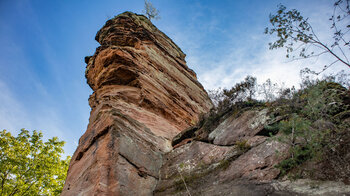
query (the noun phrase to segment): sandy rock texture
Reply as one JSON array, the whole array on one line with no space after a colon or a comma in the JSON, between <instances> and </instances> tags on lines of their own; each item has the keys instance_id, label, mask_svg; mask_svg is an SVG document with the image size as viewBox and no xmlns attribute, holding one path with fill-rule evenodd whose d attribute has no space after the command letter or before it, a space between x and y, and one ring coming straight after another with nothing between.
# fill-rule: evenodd
<instances>
[{"instance_id":1,"label":"sandy rock texture","mask_svg":"<svg viewBox=\"0 0 350 196\"><path fill-rule=\"evenodd\" d=\"M194 126L183 131L176 136L173 140L174 149L163 156L163 163L160 169L159 180L153 194L158 196L177 195L220 196L222 195L243 196L292 195L350 195L350 186L340 182L333 182L317 181L308 179L292 181L279 178L280 170L275 166L288 157L290 147L288 144L280 142L273 136L267 134L263 126L269 123L268 113L266 109L250 109L241 113L241 115L234 114L226 116L218 126L208 135L209 140L213 143L198 141L194 132L202 128Z\"/></svg>"},{"instance_id":2,"label":"sandy rock texture","mask_svg":"<svg viewBox=\"0 0 350 196\"><path fill-rule=\"evenodd\" d=\"M213 105L201 84L197 81L196 74L186 66L185 55L173 41L155 27L146 17L128 12L125 12L108 21L96 35L96 39L101 45L96 50L95 55L84 58L87 64L85 73L88 83L94 92L89 99L91 110L88 128L79 141L79 145L72 158L62 195L152 195L159 177L159 170L163 162L162 155L172 149L171 140L178 133L198 121L199 114L207 112Z\"/></svg>"},{"instance_id":3,"label":"sandy rock texture","mask_svg":"<svg viewBox=\"0 0 350 196\"><path fill-rule=\"evenodd\" d=\"M209 112L212 107L212 103L207 93L197 80L196 75L186 64L185 55L173 41L155 27L145 16L125 12L108 21L96 35L96 39L100 44L93 56L85 57L87 82L94 92L89 99L91 110L89 124L86 131L81 137L77 148L72 158L62 196L90 196L94 195L133 196L203 195L212 196L235 195L239 196L292 195L349 195L350 186L335 182L321 182L309 180L290 181L279 178L280 171L276 166L289 156L290 144L280 142L276 139L278 132L269 132L267 125L281 121L283 117L270 118L269 110L264 106L234 110L210 121L212 126L208 129L198 116ZM321 123L319 127L329 127L332 125Z\"/></svg>"}]
</instances>

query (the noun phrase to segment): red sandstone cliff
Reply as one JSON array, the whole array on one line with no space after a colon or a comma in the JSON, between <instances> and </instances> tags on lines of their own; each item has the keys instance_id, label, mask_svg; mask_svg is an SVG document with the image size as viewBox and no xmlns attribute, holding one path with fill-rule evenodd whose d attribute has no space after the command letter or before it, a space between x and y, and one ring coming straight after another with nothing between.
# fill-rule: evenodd
<instances>
[{"instance_id":1,"label":"red sandstone cliff","mask_svg":"<svg viewBox=\"0 0 350 196\"><path fill-rule=\"evenodd\" d=\"M94 91L88 100L92 109L87 130L79 141L79 145L72 158L62 195L151 195L159 178L159 170L162 165L162 155L172 149L170 140L177 134L197 121L199 114L207 112L213 106L206 92L198 81L194 72L186 66L185 55L177 45L169 38L155 27L146 17L126 12L108 21L96 35L96 39L101 45L92 57L86 57L86 73L87 82Z\"/></svg>"},{"instance_id":2,"label":"red sandstone cliff","mask_svg":"<svg viewBox=\"0 0 350 196\"><path fill-rule=\"evenodd\" d=\"M86 80L94 92L88 100L92 109L87 130L79 141L79 145L72 158L62 196L119 195L134 195L138 196L149 195L205 195L209 196L234 195L345 195L350 192L350 187L334 182L319 182L304 180L296 182L278 180L280 172L275 166L288 156L289 145L278 141L263 128L271 122L268 108L253 108L230 112L217 119L217 126L210 133L205 127L206 121L211 122L210 117L197 124L199 114L208 112L212 104L201 84L197 81L195 73L185 64L185 55L175 43L158 29L144 16L126 12L106 22L105 26L96 34L96 39L101 45L92 57L86 57Z\"/></svg>"}]
</instances>

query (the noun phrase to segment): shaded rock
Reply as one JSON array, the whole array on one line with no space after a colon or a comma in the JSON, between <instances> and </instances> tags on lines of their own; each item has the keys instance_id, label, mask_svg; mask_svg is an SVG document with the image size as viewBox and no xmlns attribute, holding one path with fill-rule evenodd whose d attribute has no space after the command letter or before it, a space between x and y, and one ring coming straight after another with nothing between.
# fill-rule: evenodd
<instances>
[{"instance_id":1,"label":"shaded rock","mask_svg":"<svg viewBox=\"0 0 350 196\"><path fill-rule=\"evenodd\" d=\"M320 181L305 179L298 179L300 180L292 181L277 181L272 183L272 186L277 190L289 191L299 195L304 195L331 196L329 195L336 196L346 196L350 195L350 185L346 185L341 182L324 181Z\"/></svg>"},{"instance_id":2,"label":"shaded rock","mask_svg":"<svg viewBox=\"0 0 350 196\"><path fill-rule=\"evenodd\" d=\"M134 191L148 195L152 193L152 189L158 178L158 171L161 165L161 150L155 145L164 145L167 141L154 135L148 128L127 116L112 108L104 108L101 112L99 120L89 124L88 131L80 138L80 144L72 158L69 169L64 189L61 195L79 195L110 194L117 195L125 193L130 187ZM141 169L146 174L143 176L138 175Z\"/></svg>"},{"instance_id":3,"label":"shaded rock","mask_svg":"<svg viewBox=\"0 0 350 196\"><path fill-rule=\"evenodd\" d=\"M278 190L273 186L269 183L264 183L253 181L242 180L236 181L227 181L223 183L219 182L212 182L212 175L210 178L206 179L197 184L199 188L193 189L188 190L192 196L294 196L296 195L301 196L306 195L286 190L280 189ZM175 196L189 195L186 190L178 190L174 193L170 193L167 189L166 193L161 193L157 192L153 195L161 196L159 195L177 195Z\"/></svg>"},{"instance_id":4,"label":"shaded rock","mask_svg":"<svg viewBox=\"0 0 350 196\"><path fill-rule=\"evenodd\" d=\"M161 179L158 183L155 191L155 195L169 195L173 194L179 191L179 189L185 189L181 176L183 176L184 180L189 184L193 182L199 182L201 178L205 177L213 171L218 168L224 167L227 163L229 158L238 156L241 153L234 147L219 146L198 141L194 141L192 142L181 146L168 153L164 157L164 162L162 167L160 171L160 179ZM212 179L213 181L216 179Z\"/></svg>"},{"instance_id":5,"label":"shaded rock","mask_svg":"<svg viewBox=\"0 0 350 196\"><path fill-rule=\"evenodd\" d=\"M217 195L231 193L227 195L235 195L240 192L253 193L258 190L263 190L267 189L270 191L263 191L263 193L275 192L274 188L269 185L260 186L263 182L267 183L274 179L278 176L280 171L274 166L285 158L288 154L288 146L284 144L274 141L266 141L260 144L257 142L255 147L246 152L241 150L236 146L219 146L197 141L193 141L192 143L181 146L166 154L163 165L160 171L161 180L159 181L155 190L155 195L177 195L186 194L185 182L191 193L197 193L193 195ZM242 186L239 184L243 181L249 186ZM281 155L276 154L276 150L280 151ZM227 190L220 190L221 185ZM259 140L257 137L255 140Z\"/></svg>"},{"instance_id":6,"label":"shaded rock","mask_svg":"<svg viewBox=\"0 0 350 196\"><path fill-rule=\"evenodd\" d=\"M189 143L193 141L193 138L187 138L183 140L180 140L182 141L173 146L173 149L177 148L188 143Z\"/></svg>"},{"instance_id":7,"label":"shaded rock","mask_svg":"<svg viewBox=\"0 0 350 196\"><path fill-rule=\"evenodd\" d=\"M218 145L234 145L238 141L242 140L246 140L251 137L256 135L256 134L263 129L265 124L269 118L267 114L268 110L264 109L259 111L251 110L247 111L242 114L237 118L235 114L232 115L223 121L214 131L209 134L209 140Z\"/></svg>"},{"instance_id":8,"label":"shaded rock","mask_svg":"<svg viewBox=\"0 0 350 196\"><path fill-rule=\"evenodd\" d=\"M264 142L269 138L265 136L261 136L257 135L258 136L254 136L246 140L245 140L247 145L251 147L254 147L259 145Z\"/></svg>"},{"instance_id":9,"label":"shaded rock","mask_svg":"<svg viewBox=\"0 0 350 196\"><path fill-rule=\"evenodd\" d=\"M273 140L268 140L263 143L251 149L233 161L227 169L219 174L222 180L229 180L241 178L253 180L266 181L270 181L273 179L277 178L280 172L275 166L276 165L287 157L288 155L289 146L283 143L278 142Z\"/></svg>"},{"instance_id":10,"label":"shaded rock","mask_svg":"<svg viewBox=\"0 0 350 196\"><path fill-rule=\"evenodd\" d=\"M172 146L174 146L180 143L184 140L186 139L193 138L195 136L195 132L197 131L199 127L197 126L192 126L182 131L178 134L172 139Z\"/></svg>"}]
</instances>

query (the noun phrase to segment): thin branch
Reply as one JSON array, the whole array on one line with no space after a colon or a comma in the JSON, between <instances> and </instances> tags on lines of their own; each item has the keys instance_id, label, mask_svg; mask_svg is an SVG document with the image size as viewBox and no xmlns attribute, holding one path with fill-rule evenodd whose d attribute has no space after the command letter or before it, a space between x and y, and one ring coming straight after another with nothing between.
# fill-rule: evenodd
<instances>
[{"instance_id":1,"label":"thin branch","mask_svg":"<svg viewBox=\"0 0 350 196\"><path fill-rule=\"evenodd\" d=\"M4 177L2 178L1 187L1 193L3 193L4 185L5 182L7 178L7 176L10 172L12 170L8 170L8 171L3 173Z\"/></svg>"},{"instance_id":2,"label":"thin branch","mask_svg":"<svg viewBox=\"0 0 350 196\"><path fill-rule=\"evenodd\" d=\"M190 192L184 179L181 173L178 168L176 168L178 172L179 173L182 180L184 184L188 194L190 195L188 196L191 196Z\"/></svg>"},{"instance_id":3,"label":"thin branch","mask_svg":"<svg viewBox=\"0 0 350 196\"><path fill-rule=\"evenodd\" d=\"M318 57L323 54L328 53L328 51L324 51L318 54L310 55L306 57L308 58L313 58ZM292 62L296 60L300 60L305 59L304 57L300 57L298 58L293 58L289 61L285 61L288 63L288 62Z\"/></svg>"},{"instance_id":4,"label":"thin branch","mask_svg":"<svg viewBox=\"0 0 350 196\"><path fill-rule=\"evenodd\" d=\"M337 61L333 62L329 66L333 65L335 62L339 61L346 65L350 68L350 64L349 60L344 51L339 45L340 40L346 44L344 45L350 45L350 42L346 42L343 35L345 35L338 28L336 24L337 23L336 18L342 19L341 15L338 17L334 16L337 14L337 7L339 7L342 11L346 12L343 17L344 18L350 15L350 11L347 6L345 11L344 11L339 3L334 3L333 15L331 19L333 23L331 28L334 28L335 32L333 37L335 42L330 47L325 43L322 42L316 34L312 26L308 22L307 20L302 17L299 18L299 12L296 16L292 15L281 15L280 16L281 12L274 16L273 20L270 21L275 28L270 30L270 34L277 32L276 33L279 40L270 45L270 49L282 47L287 47L287 56L292 53L295 48L294 52L299 50L299 56L305 58L309 58L318 57L323 54L328 53L335 57ZM308 44L312 45L323 51L318 54L314 55L312 52L310 56L307 54L309 47L303 47ZM294 42L302 42L302 44L296 47L292 47ZM335 46L339 48L341 54L336 51ZM292 61L299 59L293 57ZM301 46L304 49L300 51ZM347 0L346 2L348 5L349 1ZM345 32L347 34L349 30Z\"/></svg>"},{"instance_id":5,"label":"thin branch","mask_svg":"<svg viewBox=\"0 0 350 196\"><path fill-rule=\"evenodd\" d=\"M8 196L12 196L13 195L18 191L17 186L18 188L18 182L15 187L13 189L10 195Z\"/></svg>"},{"instance_id":6,"label":"thin branch","mask_svg":"<svg viewBox=\"0 0 350 196\"><path fill-rule=\"evenodd\" d=\"M337 6L334 6L336 7L334 8L339 7L339 9L345 13L348 13L349 10L347 11L343 9L340 5L339 3ZM348 5L349 7L349 1L346 1Z\"/></svg>"},{"instance_id":7,"label":"thin branch","mask_svg":"<svg viewBox=\"0 0 350 196\"><path fill-rule=\"evenodd\" d=\"M336 60L337 59L346 65L350 68L350 64L346 62L338 56L330 49L325 45L323 43L319 42L317 44L321 45L323 47L328 51L330 52L328 53L331 53L335 58L336 56Z\"/></svg>"},{"instance_id":8,"label":"thin branch","mask_svg":"<svg viewBox=\"0 0 350 196\"><path fill-rule=\"evenodd\" d=\"M305 43L303 43L299 45L295 50L296 52L298 50L305 45L308 45Z\"/></svg>"},{"instance_id":9,"label":"thin branch","mask_svg":"<svg viewBox=\"0 0 350 196\"><path fill-rule=\"evenodd\" d=\"M337 45L339 49L343 55L346 60L347 63L349 63L349 61L347 57L339 45Z\"/></svg>"},{"instance_id":10,"label":"thin branch","mask_svg":"<svg viewBox=\"0 0 350 196\"><path fill-rule=\"evenodd\" d=\"M334 64L340 60L337 60L333 62L327 66L327 64L322 70L322 71L314 73L317 75L321 74L323 72L333 65Z\"/></svg>"},{"instance_id":11,"label":"thin branch","mask_svg":"<svg viewBox=\"0 0 350 196\"><path fill-rule=\"evenodd\" d=\"M310 28L312 33L316 38L320 43L320 41L318 37L314 31L311 25L309 25Z\"/></svg>"},{"instance_id":12,"label":"thin branch","mask_svg":"<svg viewBox=\"0 0 350 196\"><path fill-rule=\"evenodd\" d=\"M27 186L29 187L22 193L23 195L34 185L37 181L36 179L34 182L29 185L31 186Z\"/></svg>"},{"instance_id":13,"label":"thin branch","mask_svg":"<svg viewBox=\"0 0 350 196\"><path fill-rule=\"evenodd\" d=\"M334 35L334 39L338 38L337 37L337 34L336 34L338 31L337 24L336 26L337 22L335 20L336 11L336 7L338 6L335 6L333 10L332 20L333 22L333 26L335 31ZM339 39L341 39L346 45L347 43L343 37L344 33L343 32L342 36L339 30L339 36L338 34ZM338 47L345 58L347 62L348 64L349 62L349 60L348 59L339 45L338 46ZM341 9L340 5L338 5L339 8ZM343 20L345 18L344 16ZM348 32L347 30L346 34ZM338 22L340 21L339 19Z\"/></svg>"}]
</instances>

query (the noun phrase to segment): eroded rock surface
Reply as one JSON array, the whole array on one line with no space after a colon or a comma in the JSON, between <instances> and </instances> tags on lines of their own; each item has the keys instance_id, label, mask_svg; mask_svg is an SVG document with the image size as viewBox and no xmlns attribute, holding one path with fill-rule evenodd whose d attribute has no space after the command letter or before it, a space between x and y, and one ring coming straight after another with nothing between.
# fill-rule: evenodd
<instances>
[{"instance_id":1,"label":"eroded rock surface","mask_svg":"<svg viewBox=\"0 0 350 196\"><path fill-rule=\"evenodd\" d=\"M264 128L264 126L269 118L267 114L267 108L259 111L254 110L250 110L245 112L238 117L234 114L229 117L222 122L214 131L209 134L209 140L218 145L232 145L239 141L246 140L254 136Z\"/></svg>"},{"instance_id":2,"label":"eroded rock surface","mask_svg":"<svg viewBox=\"0 0 350 196\"><path fill-rule=\"evenodd\" d=\"M180 133L174 138L173 143L176 148L164 156L162 167L160 169L160 179L153 194L158 196L173 195L187 195L216 196L227 195L238 196L245 195L249 196L286 195L320 195L324 196L333 195L350 195L350 186L340 182L329 182L313 180L301 180L295 181L283 180L279 178L280 171L276 166L288 157L290 147L287 143L279 142L276 136L265 134L264 125L270 124L266 109L251 109L244 112L240 115L233 114L226 117L209 136L214 143L196 141L195 132L202 128L194 126Z\"/></svg>"},{"instance_id":3,"label":"eroded rock surface","mask_svg":"<svg viewBox=\"0 0 350 196\"><path fill-rule=\"evenodd\" d=\"M340 183L312 181L313 180L291 182L278 179L280 172L275 166L289 156L290 145L277 141L277 132L272 134L265 126L278 122L285 117L278 116L271 120L268 109L262 106L234 111L218 117L210 130L198 122L200 114L209 112L212 104L206 92L197 80L194 72L186 66L185 55L175 43L158 29L144 16L126 12L108 21L96 35L96 39L101 45L92 56L86 57L86 77L88 83L94 92L89 99L91 110L88 128L79 141L79 145L72 158L62 195L86 196L95 195L190 195L238 195L260 196L271 195L349 195L350 187ZM319 121L316 129L327 129L333 125Z\"/></svg>"},{"instance_id":4,"label":"eroded rock surface","mask_svg":"<svg viewBox=\"0 0 350 196\"><path fill-rule=\"evenodd\" d=\"M62 195L152 195L159 177L159 170L163 162L162 155L172 149L171 140L174 136L197 121L199 114L206 112L213 106L206 92L197 80L194 72L186 66L185 55L175 43L152 24L146 17L126 12L106 22L95 38L101 45L92 56L84 58L87 64L86 71L87 82L94 91L88 100L92 109L87 130L79 141L79 145L72 158Z\"/></svg>"},{"instance_id":5,"label":"eroded rock surface","mask_svg":"<svg viewBox=\"0 0 350 196\"><path fill-rule=\"evenodd\" d=\"M260 193L263 195L277 191L268 183L279 176L280 171L274 166L285 158L288 154L288 145L275 141L266 140L263 142L254 143L255 147L245 149L237 145L231 146L220 146L213 144L204 143L199 141L194 141L177 148L167 154L164 160L160 175L161 181L159 182L155 191L155 195L178 195L187 194L186 185L189 191L195 195L220 195L220 191L224 191L230 195L238 195L239 192L253 193L252 190L259 192L260 189L269 189ZM228 190L221 190L214 186L222 186ZM206 193L209 187L211 187L211 194ZM280 150L280 155L275 153ZM233 187L226 185L231 184ZM214 194L214 190L218 191Z\"/></svg>"}]
</instances>

